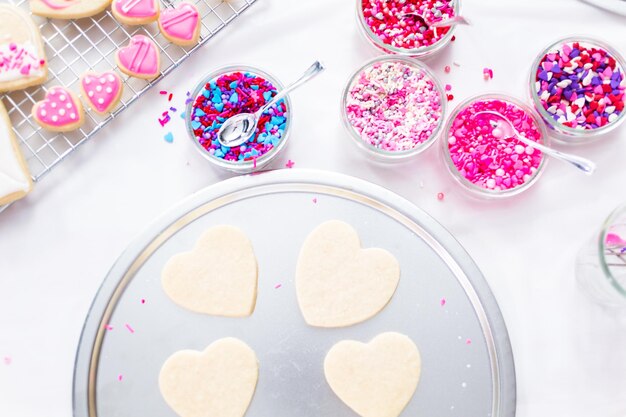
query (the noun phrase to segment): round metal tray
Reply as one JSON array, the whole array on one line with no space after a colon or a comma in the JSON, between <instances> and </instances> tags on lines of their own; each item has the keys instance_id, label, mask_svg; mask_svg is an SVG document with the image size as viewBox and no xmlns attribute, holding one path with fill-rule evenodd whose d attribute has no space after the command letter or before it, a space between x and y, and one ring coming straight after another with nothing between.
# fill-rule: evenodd
<instances>
[{"instance_id":1,"label":"round metal tray","mask_svg":"<svg viewBox=\"0 0 626 417\"><path fill-rule=\"evenodd\" d=\"M397 331L410 336L422 354L422 375L417 391L402 415L512 417L515 413L515 371L509 339L499 308L478 268L456 240L434 220L411 203L385 189L359 179L329 172L301 170L283 170L227 180L194 194L150 226L116 261L97 293L85 323L77 353L74 380L74 416L79 417L148 416L155 417L175 417L175 413L164 402L157 387L161 364L173 353L182 349L202 350L216 339L231 336L240 338L255 350L260 362L259 383L246 417L355 417L354 413L333 394L323 375L323 358L333 344L346 338L366 342L384 331ZM294 285L294 273L299 250L306 236L321 222L332 219L344 220L357 229L364 247L384 247L396 256L402 269L399 286L389 305L374 318L349 328L321 329L306 326L298 308ZM178 307L161 291L160 270L173 254L191 249L203 231L219 223L240 227L252 241L259 264L259 285L256 309L250 318L222 318L197 314Z\"/></svg>"}]
</instances>

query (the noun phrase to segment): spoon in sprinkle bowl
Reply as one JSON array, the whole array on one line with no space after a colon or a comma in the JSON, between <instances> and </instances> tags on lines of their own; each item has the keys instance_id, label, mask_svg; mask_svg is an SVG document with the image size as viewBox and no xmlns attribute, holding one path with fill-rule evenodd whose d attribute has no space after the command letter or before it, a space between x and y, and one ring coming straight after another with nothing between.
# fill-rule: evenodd
<instances>
[{"instance_id":1,"label":"spoon in sprinkle bowl","mask_svg":"<svg viewBox=\"0 0 626 417\"><path fill-rule=\"evenodd\" d=\"M439 21L433 22L428 22L424 16L416 12L407 12L400 15L400 18L403 19L409 16L415 17L423 23L427 27L433 28L446 27L456 25L471 25L470 20L463 16L454 16L450 18Z\"/></svg>"},{"instance_id":2,"label":"spoon in sprinkle bowl","mask_svg":"<svg viewBox=\"0 0 626 417\"><path fill-rule=\"evenodd\" d=\"M217 135L217 139L220 144L227 147L233 147L238 146L246 142L255 134L258 122L263 113L283 98L290 92L308 81L317 75L325 69L324 65L319 61L315 61L299 79L277 93L273 98L254 113L240 113L233 116L224 121L219 130Z\"/></svg>"},{"instance_id":3,"label":"spoon in sprinkle bowl","mask_svg":"<svg viewBox=\"0 0 626 417\"><path fill-rule=\"evenodd\" d=\"M514 126L512 122L505 116L498 112L486 110L480 111L472 115L472 117L487 115L496 116L502 123L493 120L489 120L490 125L494 130L499 128L502 132L502 137L509 138L514 137L524 144L542 152L552 157L571 164L588 175L592 175L596 168L596 164L588 159L574 155L561 152L527 138L520 133Z\"/></svg>"}]
</instances>

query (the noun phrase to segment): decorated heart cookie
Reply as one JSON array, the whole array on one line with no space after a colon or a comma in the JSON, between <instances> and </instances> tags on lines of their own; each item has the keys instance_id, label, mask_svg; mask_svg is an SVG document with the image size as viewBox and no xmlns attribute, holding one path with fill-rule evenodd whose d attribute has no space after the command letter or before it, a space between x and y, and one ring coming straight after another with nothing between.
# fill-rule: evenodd
<instances>
[{"instance_id":1,"label":"decorated heart cookie","mask_svg":"<svg viewBox=\"0 0 626 417\"><path fill-rule=\"evenodd\" d=\"M110 71L101 74L91 73L84 74L81 78L81 89L85 98L88 102L91 108L96 112L103 115L109 113L118 103L121 97L123 90L123 84L118 74L114 72Z\"/></svg>"},{"instance_id":2,"label":"decorated heart cookie","mask_svg":"<svg viewBox=\"0 0 626 417\"><path fill-rule=\"evenodd\" d=\"M0 100L0 206L14 201L24 197L32 189L32 181L25 161L14 136L9 117L4 106Z\"/></svg>"},{"instance_id":3,"label":"decorated heart cookie","mask_svg":"<svg viewBox=\"0 0 626 417\"><path fill-rule=\"evenodd\" d=\"M158 22L160 30L164 37L173 43L183 46L197 45L200 33L200 23L199 12L195 5L186 2L182 2L173 9L166 9L161 12Z\"/></svg>"},{"instance_id":4,"label":"decorated heart cookie","mask_svg":"<svg viewBox=\"0 0 626 417\"><path fill-rule=\"evenodd\" d=\"M159 75L160 63L159 54L156 46L152 40L143 35L135 35L129 40L129 45L119 50L116 55L116 60L120 70L130 76L145 79L153 79Z\"/></svg>"},{"instance_id":5,"label":"decorated heart cookie","mask_svg":"<svg viewBox=\"0 0 626 417\"><path fill-rule=\"evenodd\" d=\"M385 250L377 248L361 249L358 233L349 225L339 221L329 221L320 225L307 238L300 252L296 273L296 287L299 306L306 322L312 326L325 327L340 327L352 325L367 320L381 311L391 299L399 282L400 271L398 262L394 256Z\"/></svg>"},{"instance_id":6,"label":"decorated heart cookie","mask_svg":"<svg viewBox=\"0 0 626 417\"><path fill-rule=\"evenodd\" d=\"M116 19L125 24L132 25L142 25L158 20L160 9L160 0L113 0L112 7L112 12Z\"/></svg>"},{"instance_id":7,"label":"decorated heart cookie","mask_svg":"<svg viewBox=\"0 0 626 417\"><path fill-rule=\"evenodd\" d=\"M30 17L14 6L7 4L0 4L0 92L17 90L43 83L47 77L47 67L42 40L38 29Z\"/></svg>"},{"instance_id":8,"label":"decorated heart cookie","mask_svg":"<svg viewBox=\"0 0 626 417\"><path fill-rule=\"evenodd\" d=\"M51 18L64 19L77 19L95 15L105 10L110 4L112 0L30 0L30 6L31 10L34 14Z\"/></svg>"},{"instance_id":9,"label":"decorated heart cookie","mask_svg":"<svg viewBox=\"0 0 626 417\"><path fill-rule=\"evenodd\" d=\"M324 371L326 379L331 388L340 399L361 417L398 417L412 398L419 381L421 370L421 358L417 347L407 336L397 333L382 333L366 344L355 341L342 341L333 346L326 356L324 363Z\"/></svg>"},{"instance_id":10,"label":"decorated heart cookie","mask_svg":"<svg viewBox=\"0 0 626 417\"><path fill-rule=\"evenodd\" d=\"M256 303L257 281L257 261L250 241L245 234L238 229L230 226L217 226L208 230L201 236L193 250L175 255L166 264L162 272L162 285L165 292L173 301L183 307L196 312L219 316L236 317L249 316L253 311Z\"/></svg>"},{"instance_id":11,"label":"decorated heart cookie","mask_svg":"<svg viewBox=\"0 0 626 417\"><path fill-rule=\"evenodd\" d=\"M49 89L43 101L38 102L33 106L32 113L34 120L45 129L58 132L65 132L74 130L81 126L84 120L84 111L81 103L74 93L60 86L56 86Z\"/></svg>"},{"instance_id":12,"label":"decorated heart cookie","mask_svg":"<svg viewBox=\"0 0 626 417\"><path fill-rule=\"evenodd\" d=\"M190 350L179 351L168 358L162 367L159 377L159 387L165 402L181 417L243 417L253 397L258 378L258 360L253 350L243 342L234 338L224 338L213 343L202 352Z\"/></svg>"}]
</instances>

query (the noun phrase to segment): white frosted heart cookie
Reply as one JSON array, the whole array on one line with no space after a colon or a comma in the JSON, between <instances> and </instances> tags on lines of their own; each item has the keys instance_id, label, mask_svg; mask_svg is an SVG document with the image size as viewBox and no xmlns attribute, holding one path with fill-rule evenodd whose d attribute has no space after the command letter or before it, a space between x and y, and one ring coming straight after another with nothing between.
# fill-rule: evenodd
<instances>
[{"instance_id":1,"label":"white frosted heart cookie","mask_svg":"<svg viewBox=\"0 0 626 417\"><path fill-rule=\"evenodd\" d=\"M296 272L296 287L298 302L305 320L310 325L320 327L338 327L349 326L366 320L377 314L387 305L394 293L399 282L400 270L398 262L394 256L384 249L374 248L362 249L358 235L354 228L346 223L334 220L322 223L306 239L299 255Z\"/></svg>"},{"instance_id":2,"label":"white frosted heart cookie","mask_svg":"<svg viewBox=\"0 0 626 417\"><path fill-rule=\"evenodd\" d=\"M176 254L167 262L162 271L162 285L165 292L175 303L187 309L200 313L219 316L234 317L243 317L251 315L256 304L257 284L257 262L251 242L243 232L235 227L223 225L208 229L200 238L192 251Z\"/></svg>"},{"instance_id":3,"label":"white frosted heart cookie","mask_svg":"<svg viewBox=\"0 0 626 417\"><path fill-rule=\"evenodd\" d=\"M331 388L340 399L361 417L398 417L412 398L419 382L421 371L421 359L418 348L406 335L390 332L378 335L367 344L355 341L342 341L334 345L326 356L324 363L324 371L326 379Z\"/></svg>"},{"instance_id":4,"label":"white frosted heart cookie","mask_svg":"<svg viewBox=\"0 0 626 417\"><path fill-rule=\"evenodd\" d=\"M243 342L234 338L224 338L213 343L202 352L187 350L177 352L168 358L162 367L159 377L159 387L162 395L168 405L181 417L244 417L254 394L258 378L259 368L257 357L253 350Z\"/></svg>"},{"instance_id":5,"label":"white frosted heart cookie","mask_svg":"<svg viewBox=\"0 0 626 417\"><path fill-rule=\"evenodd\" d=\"M0 92L19 90L28 87L41 84L47 79L47 62L41 37L39 30L31 18L17 7L7 4L0 4Z\"/></svg>"},{"instance_id":6,"label":"white frosted heart cookie","mask_svg":"<svg viewBox=\"0 0 626 417\"><path fill-rule=\"evenodd\" d=\"M78 19L93 16L105 10L110 4L112 0L30 0L30 7L33 14L46 17L60 19Z\"/></svg>"},{"instance_id":7,"label":"white frosted heart cookie","mask_svg":"<svg viewBox=\"0 0 626 417\"><path fill-rule=\"evenodd\" d=\"M10 120L3 104L0 101L0 206L10 203L26 196L32 187L32 181L27 166L12 130Z\"/></svg>"}]
</instances>

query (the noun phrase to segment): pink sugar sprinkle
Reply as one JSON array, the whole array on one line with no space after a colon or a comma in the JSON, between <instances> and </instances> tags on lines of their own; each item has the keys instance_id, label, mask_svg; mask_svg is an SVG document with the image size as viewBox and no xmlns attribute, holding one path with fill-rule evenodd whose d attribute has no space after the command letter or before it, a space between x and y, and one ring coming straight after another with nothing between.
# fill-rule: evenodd
<instances>
[{"instance_id":1,"label":"pink sugar sprinkle","mask_svg":"<svg viewBox=\"0 0 626 417\"><path fill-rule=\"evenodd\" d=\"M451 91L452 90L452 86L450 84L446 84L445 86L445 90L447 91Z\"/></svg>"},{"instance_id":2,"label":"pink sugar sprinkle","mask_svg":"<svg viewBox=\"0 0 626 417\"><path fill-rule=\"evenodd\" d=\"M451 71L451 70L450 66L445 66L444 68L444 72L446 73L450 73Z\"/></svg>"},{"instance_id":3,"label":"pink sugar sprinkle","mask_svg":"<svg viewBox=\"0 0 626 417\"><path fill-rule=\"evenodd\" d=\"M167 91L163 90L162 90L158 93L162 95L166 95L168 94Z\"/></svg>"},{"instance_id":4,"label":"pink sugar sprinkle","mask_svg":"<svg viewBox=\"0 0 626 417\"><path fill-rule=\"evenodd\" d=\"M281 288L282 286L282 284L278 283L280 284L276 284L274 288L277 289Z\"/></svg>"},{"instance_id":5,"label":"pink sugar sprinkle","mask_svg":"<svg viewBox=\"0 0 626 417\"><path fill-rule=\"evenodd\" d=\"M445 194L443 192L439 192L437 195L437 199L440 201L443 201L445 197Z\"/></svg>"},{"instance_id":6,"label":"pink sugar sprinkle","mask_svg":"<svg viewBox=\"0 0 626 417\"><path fill-rule=\"evenodd\" d=\"M3 360L5 365L11 365L12 361L12 358L8 356L5 356Z\"/></svg>"},{"instance_id":7,"label":"pink sugar sprinkle","mask_svg":"<svg viewBox=\"0 0 626 417\"><path fill-rule=\"evenodd\" d=\"M466 342L467 346L468 345L472 343L471 339L467 339Z\"/></svg>"},{"instance_id":8,"label":"pink sugar sprinkle","mask_svg":"<svg viewBox=\"0 0 626 417\"><path fill-rule=\"evenodd\" d=\"M114 329L113 326L112 326L108 324L107 324L104 326L106 330L110 331Z\"/></svg>"},{"instance_id":9,"label":"pink sugar sprinkle","mask_svg":"<svg viewBox=\"0 0 626 417\"><path fill-rule=\"evenodd\" d=\"M135 332L135 331L128 323L126 324L125 325L125 326L129 331L131 334Z\"/></svg>"},{"instance_id":10,"label":"pink sugar sprinkle","mask_svg":"<svg viewBox=\"0 0 626 417\"><path fill-rule=\"evenodd\" d=\"M486 80L493 79L493 70L489 68L484 68L483 71L483 78Z\"/></svg>"},{"instance_id":11,"label":"pink sugar sprinkle","mask_svg":"<svg viewBox=\"0 0 626 417\"><path fill-rule=\"evenodd\" d=\"M497 117L486 114L475 116L476 112L491 111L499 113L509 119L520 133L531 140L542 143L542 134L532 115L515 103L501 99L485 99L479 98L461 109L450 125L450 129L447 134L449 157L461 176L471 183L481 188L497 191L512 189L530 181L537 171L543 158L542 153L525 145L516 139L505 137L502 121L498 121ZM492 127L491 122L496 123L496 127Z\"/></svg>"},{"instance_id":12,"label":"pink sugar sprinkle","mask_svg":"<svg viewBox=\"0 0 626 417\"><path fill-rule=\"evenodd\" d=\"M146 300L142 298L140 301L141 301L141 304L145 304Z\"/></svg>"},{"instance_id":13,"label":"pink sugar sprinkle","mask_svg":"<svg viewBox=\"0 0 626 417\"><path fill-rule=\"evenodd\" d=\"M447 299L443 298L440 300L440 304L442 307L445 306L446 302L446 300Z\"/></svg>"},{"instance_id":14,"label":"pink sugar sprinkle","mask_svg":"<svg viewBox=\"0 0 626 417\"><path fill-rule=\"evenodd\" d=\"M293 160L288 160L288 161L285 166L290 169L295 165L295 162L291 161Z\"/></svg>"},{"instance_id":15,"label":"pink sugar sprinkle","mask_svg":"<svg viewBox=\"0 0 626 417\"><path fill-rule=\"evenodd\" d=\"M318 200L316 199L318 198L313 198L312 200L314 204L316 204Z\"/></svg>"},{"instance_id":16,"label":"pink sugar sprinkle","mask_svg":"<svg viewBox=\"0 0 626 417\"><path fill-rule=\"evenodd\" d=\"M123 380L123 376L124 375L120 374L118 376L118 381L122 381Z\"/></svg>"}]
</instances>

